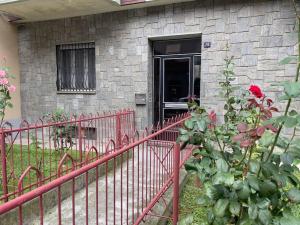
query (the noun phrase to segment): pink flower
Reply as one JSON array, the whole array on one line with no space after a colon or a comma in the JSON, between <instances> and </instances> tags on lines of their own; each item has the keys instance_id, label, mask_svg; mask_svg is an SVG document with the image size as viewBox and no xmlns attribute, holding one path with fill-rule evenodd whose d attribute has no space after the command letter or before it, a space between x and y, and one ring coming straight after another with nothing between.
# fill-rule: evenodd
<instances>
[{"instance_id":1,"label":"pink flower","mask_svg":"<svg viewBox=\"0 0 300 225\"><path fill-rule=\"evenodd\" d=\"M6 71L2 70L0 70L0 77L5 77L6 75Z\"/></svg>"},{"instance_id":2,"label":"pink flower","mask_svg":"<svg viewBox=\"0 0 300 225\"><path fill-rule=\"evenodd\" d=\"M0 79L0 84L3 85L7 85L9 83L8 79L4 78Z\"/></svg>"},{"instance_id":3,"label":"pink flower","mask_svg":"<svg viewBox=\"0 0 300 225\"><path fill-rule=\"evenodd\" d=\"M16 87L13 85L12 85L8 87L8 91L11 93L14 93L16 91Z\"/></svg>"}]
</instances>

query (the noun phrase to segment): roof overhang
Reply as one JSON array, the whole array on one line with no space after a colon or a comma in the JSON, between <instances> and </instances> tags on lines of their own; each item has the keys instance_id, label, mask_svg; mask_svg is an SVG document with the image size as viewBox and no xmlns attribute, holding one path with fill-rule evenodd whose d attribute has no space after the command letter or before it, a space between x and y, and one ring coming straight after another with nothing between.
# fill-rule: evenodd
<instances>
[{"instance_id":1,"label":"roof overhang","mask_svg":"<svg viewBox=\"0 0 300 225\"><path fill-rule=\"evenodd\" d=\"M169 4L181 2L191 1L193 0L0 0L0 11L14 18L20 18L14 21L21 22L28 22L49 20L72 17L88 15L108 12L124 10L135 8L139 8Z\"/></svg>"}]
</instances>

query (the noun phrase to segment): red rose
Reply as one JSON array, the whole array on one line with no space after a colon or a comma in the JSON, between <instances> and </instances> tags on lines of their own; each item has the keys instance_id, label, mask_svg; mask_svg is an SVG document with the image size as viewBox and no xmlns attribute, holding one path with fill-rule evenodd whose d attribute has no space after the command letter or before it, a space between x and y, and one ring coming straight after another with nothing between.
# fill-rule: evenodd
<instances>
[{"instance_id":1,"label":"red rose","mask_svg":"<svg viewBox=\"0 0 300 225\"><path fill-rule=\"evenodd\" d=\"M264 95L261 90L259 86L255 85L251 85L249 89L249 90L254 96L258 98L262 98Z\"/></svg>"}]
</instances>

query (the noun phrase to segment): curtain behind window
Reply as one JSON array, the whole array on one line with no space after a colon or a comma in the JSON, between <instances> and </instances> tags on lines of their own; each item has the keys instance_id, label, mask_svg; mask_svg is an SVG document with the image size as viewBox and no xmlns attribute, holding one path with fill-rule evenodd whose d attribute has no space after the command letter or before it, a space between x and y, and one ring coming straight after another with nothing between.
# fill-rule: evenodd
<instances>
[{"instance_id":1,"label":"curtain behind window","mask_svg":"<svg viewBox=\"0 0 300 225\"><path fill-rule=\"evenodd\" d=\"M84 43L82 44L73 44L61 45L57 46L57 72L58 70L57 79L57 90L73 91L88 90L95 90L96 86L95 65L95 47L94 43Z\"/></svg>"}]
</instances>

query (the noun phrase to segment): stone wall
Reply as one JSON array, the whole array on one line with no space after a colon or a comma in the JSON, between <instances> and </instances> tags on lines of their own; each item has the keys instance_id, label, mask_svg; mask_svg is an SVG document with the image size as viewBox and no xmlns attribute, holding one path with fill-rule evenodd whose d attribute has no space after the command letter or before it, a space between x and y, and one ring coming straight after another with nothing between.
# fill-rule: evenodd
<instances>
[{"instance_id":1,"label":"stone wall","mask_svg":"<svg viewBox=\"0 0 300 225\"><path fill-rule=\"evenodd\" d=\"M268 85L273 82L279 82L291 78L295 73L295 65L280 66L278 62L287 55L294 54L297 37L293 31L295 23L293 8L288 0L274 0L270 1L250 0L203 0L163 6L94 15L43 22L28 23L19 27L19 34L21 69L22 107L23 117L33 120L57 107L64 107L66 111L79 112L90 112L127 107L136 108L138 121L140 128L152 122L152 67L150 36L173 35L192 33L202 33L203 42L208 41L212 43L211 48L203 49L202 57L201 86L201 104L213 108L218 112L222 112L221 100L218 96L218 82L220 78L220 72L224 64L223 60L226 54L225 47L228 42L230 49L229 55L234 54L236 67L235 71L238 76L236 83L247 86L250 82L260 85L272 97L279 97L278 88ZM81 42L95 41L96 47L96 95L57 94L56 87L56 44ZM147 106L135 106L134 97L135 93L147 93Z\"/></svg>"}]
</instances>

